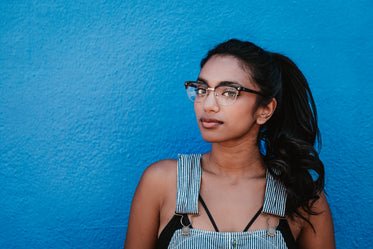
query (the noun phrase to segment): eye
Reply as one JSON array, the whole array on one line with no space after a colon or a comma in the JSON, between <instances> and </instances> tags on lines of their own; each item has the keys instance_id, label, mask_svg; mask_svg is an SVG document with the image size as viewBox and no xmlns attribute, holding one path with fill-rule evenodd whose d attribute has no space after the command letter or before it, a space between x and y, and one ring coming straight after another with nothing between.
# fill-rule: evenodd
<instances>
[{"instance_id":1,"label":"eye","mask_svg":"<svg viewBox=\"0 0 373 249\"><path fill-rule=\"evenodd\" d=\"M196 92L199 96L200 95L206 94L206 89L202 88L196 88Z\"/></svg>"},{"instance_id":2,"label":"eye","mask_svg":"<svg viewBox=\"0 0 373 249\"><path fill-rule=\"evenodd\" d=\"M198 84L195 86L195 89L197 95L202 95L206 94L207 90L206 86Z\"/></svg>"},{"instance_id":3,"label":"eye","mask_svg":"<svg viewBox=\"0 0 373 249\"><path fill-rule=\"evenodd\" d=\"M222 87L221 90L220 95L224 97L231 98L235 98L237 94L237 89L236 89L232 87Z\"/></svg>"}]
</instances>

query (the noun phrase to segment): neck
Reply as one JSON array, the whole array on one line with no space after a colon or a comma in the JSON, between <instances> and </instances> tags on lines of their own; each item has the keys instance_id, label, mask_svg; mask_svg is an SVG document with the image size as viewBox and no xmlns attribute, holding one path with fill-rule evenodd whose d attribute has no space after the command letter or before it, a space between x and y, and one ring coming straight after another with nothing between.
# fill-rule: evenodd
<instances>
[{"instance_id":1,"label":"neck","mask_svg":"<svg viewBox=\"0 0 373 249\"><path fill-rule=\"evenodd\" d=\"M217 175L246 176L244 177L251 176L253 177L262 176L265 174L265 166L263 161L258 147L256 143L256 138L254 139L239 142L219 143L213 143L211 151L205 154L203 159L204 165L203 169Z\"/></svg>"}]
</instances>

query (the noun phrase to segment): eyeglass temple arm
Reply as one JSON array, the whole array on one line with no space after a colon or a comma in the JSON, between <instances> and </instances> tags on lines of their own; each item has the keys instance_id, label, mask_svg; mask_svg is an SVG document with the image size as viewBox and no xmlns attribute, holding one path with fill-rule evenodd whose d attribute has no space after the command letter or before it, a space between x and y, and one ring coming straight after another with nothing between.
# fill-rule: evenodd
<instances>
[{"instance_id":1,"label":"eyeglass temple arm","mask_svg":"<svg viewBox=\"0 0 373 249\"><path fill-rule=\"evenodd\" d=\"M264 97L264 94L258 91L252 90L247 88L241 87L236 88L240 91L245 91L251 93L257 94Z\"/></svg>"}]
</instances>

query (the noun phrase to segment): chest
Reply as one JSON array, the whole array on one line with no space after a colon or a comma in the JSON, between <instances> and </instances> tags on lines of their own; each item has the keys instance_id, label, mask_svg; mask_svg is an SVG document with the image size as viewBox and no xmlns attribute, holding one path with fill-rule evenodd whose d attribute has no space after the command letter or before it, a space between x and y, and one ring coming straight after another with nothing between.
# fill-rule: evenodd
<instances>
[{"instance_id":1,"label":"chest","mask_svg":"<svg viewBox=\"0 0 373 249\"><path fill-rule=\"evenodd\" d=\"M241 232L250 220L263 205L265 194L265 178L243 181L243 180L234 182L215 178L213 177L202 175L200 190L200 194L217 225L219 227L219 231ZM198 207L199 215L191 217L194 227L206 230L214 230L214 229L204 207L199 203ZM259 217L259 222L260 224L261 217ZM254 226L258 228L259 226Z\"/></svg>"}]
</instances>

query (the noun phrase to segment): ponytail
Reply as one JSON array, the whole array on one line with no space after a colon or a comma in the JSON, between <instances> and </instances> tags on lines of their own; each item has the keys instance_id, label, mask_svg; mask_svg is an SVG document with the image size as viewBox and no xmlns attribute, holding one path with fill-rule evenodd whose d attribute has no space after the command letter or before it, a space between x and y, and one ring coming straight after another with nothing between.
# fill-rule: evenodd
<instances>
[{"instance_id":1,"label":"ponytail","mask_svg":"<svg viewBox=\"0 0 373 249\"><path fill-rule=\"evenodd\" d=\"M291 217L294 213L307 221L309 221L298 212L300 207L309 214L316 214L312 209L313 203L318 199L320 194L324 187L324 167L314 146L316 141L320 148L321 142L320 135L317 123L317 116L316 107L307 81L302 73L296 65L288 58L279 54L271 53L274 65L279 70L282 87L275 97L278 102L278 107L273 116L261 129L261 137L266 143L266 153L264 157L268 168L272 174L280 180L285 186L288 192L287 211Z\"/></svg>"}]
</instances>

